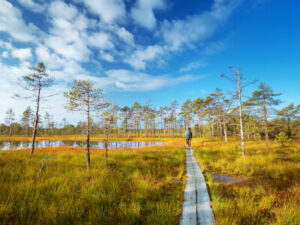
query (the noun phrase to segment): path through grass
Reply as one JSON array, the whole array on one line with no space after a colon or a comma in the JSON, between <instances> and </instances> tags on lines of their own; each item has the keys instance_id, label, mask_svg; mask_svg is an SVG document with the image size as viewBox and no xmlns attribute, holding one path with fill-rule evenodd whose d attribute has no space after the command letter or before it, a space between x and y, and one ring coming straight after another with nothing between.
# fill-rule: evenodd
<instances>
[{"instance_id":1,"label":"path through grass","mask_svg":"<svg viewBox=\"0 0 300 225\"><path fill-rule=\"evenodd\" d=\"M193 143L198 147L194 147L196 157L207 179L212 199L212 204L217 224L221 225L225 224L246 225L262 224L291 225L300 225L300 145L296 142L290 143L287 149L281 149L274 143L270 144L271 149L269 153L265 152L264 142L247 142L248 152L245 158L242 158L239 147L239 141L232 141L227 144L221 141L197 140ZM242 182L234 183L222 183L213 181L212 174L223 174L245 178Z\"/></svg>"}]
</instances>

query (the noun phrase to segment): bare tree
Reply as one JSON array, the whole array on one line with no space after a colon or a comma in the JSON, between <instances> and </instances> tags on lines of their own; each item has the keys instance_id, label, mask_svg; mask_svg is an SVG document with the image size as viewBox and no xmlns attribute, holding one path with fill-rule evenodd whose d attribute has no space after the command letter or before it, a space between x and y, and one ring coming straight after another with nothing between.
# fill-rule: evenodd
<instances>
[{"instance_id":1,"label":"bare tree","mask_svg":"<svg viewBox=\"0 0 300 225\"><path fill-rule=\"evenodd\" d=\"M241 72L241 68L235 69L231 66L228 68L232 71L232 75L230 76L224 75L226 74L221 74L221 77L223 77L229 80L233 83L235 91L233 92L233 96L238 98L239 111L240 131L241 142L242 150L242 155L245 156L245 141L244 134L243 115L243 110L242 108L243 104L242 99L242 95L244 88L257 81L253 81L247 82L244 76Z\"/></svg>"},{"instance_id":2,"label":"bare tree","mask_svg":"<svg viewBox=\"0 0 300 225\"><path fill-rule=\"evenodd\" d=\"M31 74L23 76L20 81L20 85L26 90L31 92L33 94L32 95L21 98L29 98L33 99L36 105L35 117L34 122L32 138L31 154L35 153L34 152L35 146L35 140L37 133L38 125L39 121L39 117L40 101L47 97L41 97L41 93L42 89L49 86L53 83L54 79L55 78L49 77L49 76L46 72L46 68L44 64L45 63L40 62L38 63L37 63L36 67L33 67L29 68L32 72ZM16 97L20 97L22 96L16 95Z\"/></svg>"},{"instance_id":3,"label":"bare tree","mask_svg":"<svg viewBox=\"0 0 300 225\"><path fill-rule=\"evenodd\" d=\"M102 95L102 89L95 89L93 83L89 80L74 80L74 84L69 91L64 93L64 95L67 99L67 104L66 108L71 111L80 111L85 113L86 115L87 131L86 136L87 134L87 167L90 168L90 138L91 116L91 112L98 112L103 109L109 105L104 99Z\"/></svg>"}]
</instances>

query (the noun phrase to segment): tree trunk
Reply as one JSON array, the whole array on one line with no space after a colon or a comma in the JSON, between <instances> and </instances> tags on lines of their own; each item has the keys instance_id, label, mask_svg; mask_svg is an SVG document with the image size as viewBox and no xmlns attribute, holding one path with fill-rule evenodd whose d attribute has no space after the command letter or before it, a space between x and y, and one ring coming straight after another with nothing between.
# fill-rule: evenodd
<instances>
[{"instance_id":1,"label":"tree trunk","mask_svg":"<svg viewBox=\"0 0 300 225\"><path fill-rule=\"evenodd\" d=\"M108 127L106 124L105 131L106 131L105 134L105 144L104 142L105 148L105 166L109 165L108 164Z\"/></svg>"},{"instance_id":2,"label":"tree trunk","mask_svg":"<svg viewBox=\"0 0 300 225\"><path fill-rule=\"evenodd\" d=\"M87 167L89 170L90 164L90 108L89 95L88 97L88 101L87 105L88 103L87 114Z\"/></svg>"},{"instance_id":3,"label":"tree trunk","mask_svg":"<svg viewBox=\"0 0 300 225\"><path fill-rule=\"evenodd\" d=\"M238 69L238 87L239 103L239 108L240 130L241 141L242 151L242 155L245 156L245 147L244 130L243 126L242 111L242 104L241 95L240 78L240 72Z\"/></svg>"},{"instance_id":4,"label":"tree trunk","mask_svg":"<svg viewBox=\"0 0 300 225\"><path fill-rule=\"evenodd\" d=\"M290 122L290 117L288 117L288 125L287 123L288 127L288 131L287 132L288 138L291 138L292 133L291 135Z\"/></svg>"},{"instance_id":5,"label":"tree trunk","mask_svg":"<svg viewBox=\"0 0 300 225\"><path fill-rule=\"evenodd\" d=\"M211 113L209 110L208 117L208 124L211 125ZM210 133L210 137L213 138L213 126Z\"/></svg>"},{"instance_id":6,"label":"tree trunk","mask_svg":"<svg viewBox=\"0 0 300 225\"><path fill-rule=\"evenodd\" d=\"M40 87L40 82L39 80L38 90L38 94L36 104L36 112L34 124L33 129L32 141L31 146L31 150L30 154L32 155L34 153L35 145L35 140L37 132L37 127L39 119L39 111L40 97L41 85Z\"/></svg>"},{"instance_id":7,"label":"tree trunk","mask_svg":"<svg viewBox=\"0 0 300 225\"><path fill-rule=\"evenodd\" d=\"M198 116L198 121L199 135L200 139L202 137L201 130L201 123L200 116Z\"/></svg>"},{"instance_id":8,"label":"tree trunk","mask_svg":"<svg viewBox=\"0 0 300 225\"><path fill-rule=\"evenodd\" d=\"M12 124L10 124L9 135L10 136L12 136Z\"/></svg>"},{"instance_id":9,"label":"tree trunk","mask_svg":"<svg viewBox=\"0 0 300 225\"><path fill-rule=\"evenodd\" d=\"M117 120L116 118L115 129L115 137L116 139L118 135L117 124Z\"/></svg>"},{"instance_id":10,"label":"tree trunk","mask_svg":"<svg viewBox=\"0 0 300 225\"><path fill-rule=\"evenodd\" d=\"M214 138L214 120L212 120L211 126L211 130L212 138Z\"/></svg>"},{"instance_id":11,"label":"tree trunk","mask_svg":"<svg viewBox=\"0 0 300 225\"><path fill-rule=\"evenodd\" d=\"M29 125L27 123L26 128L26 136L29 136Z\"/></svg>"},{"instance_id":12,"label":"tree trunk","mask_svg":"<svg viewBox=\"0 0 300 225\"><path fill-rule=\"evenodd\" d=\"M263 96L263 101L264 99L263 103L264 113L264 119L265 125L264 123L265 127L265 135L266 147L267 152L268 150L268 139L269 141L268 132L268 125L267 116L266 101L265 96Z\"/></svg>"},{"instance_id":13,"label":"tree trunk","mask_svg":"<svg viewBox=\"0 0 300 225\"><path fill-rule=\"evenodd\" d=\"M225 141L227 144L228 140L227 131L227 127L224 121L223 125L224 133Z\"/></svg>"}]
</instances>

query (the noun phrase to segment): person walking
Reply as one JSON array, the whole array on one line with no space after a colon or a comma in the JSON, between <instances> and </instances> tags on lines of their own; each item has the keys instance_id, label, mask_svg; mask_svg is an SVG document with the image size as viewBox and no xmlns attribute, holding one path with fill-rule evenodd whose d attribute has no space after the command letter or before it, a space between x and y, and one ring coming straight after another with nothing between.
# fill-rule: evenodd
<instances>
[{"instance_id":1,"label":"person walking","mask_svg":"<svg viewBox=\"0 0 300 225\"><path fill-rule=\"evenodd\" d=\"M191 147L192 132L190 126L186 132L186 145L187 147Z\"/></svg>"}]
</instances>

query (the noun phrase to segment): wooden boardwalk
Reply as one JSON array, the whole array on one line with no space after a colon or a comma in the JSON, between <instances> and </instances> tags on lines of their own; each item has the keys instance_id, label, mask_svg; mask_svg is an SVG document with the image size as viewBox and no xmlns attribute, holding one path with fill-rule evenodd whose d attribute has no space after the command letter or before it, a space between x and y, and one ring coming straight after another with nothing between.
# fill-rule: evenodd
<instances>
[{"instance_id":1,"label":"wooden boardwalk","mask_svg":"<svg viewBox=\"0 0 300 225\"><path fill-rule=\"evenodd\" d=\"M193 149L190 147L186 149L186 170L187 178L184 195L184 199L181 220L179 225L214 225L214 219L213 212L211 207L210 200L206 185L205 179L199 166L194 156Z\"/></svg>"}]
</instances>

